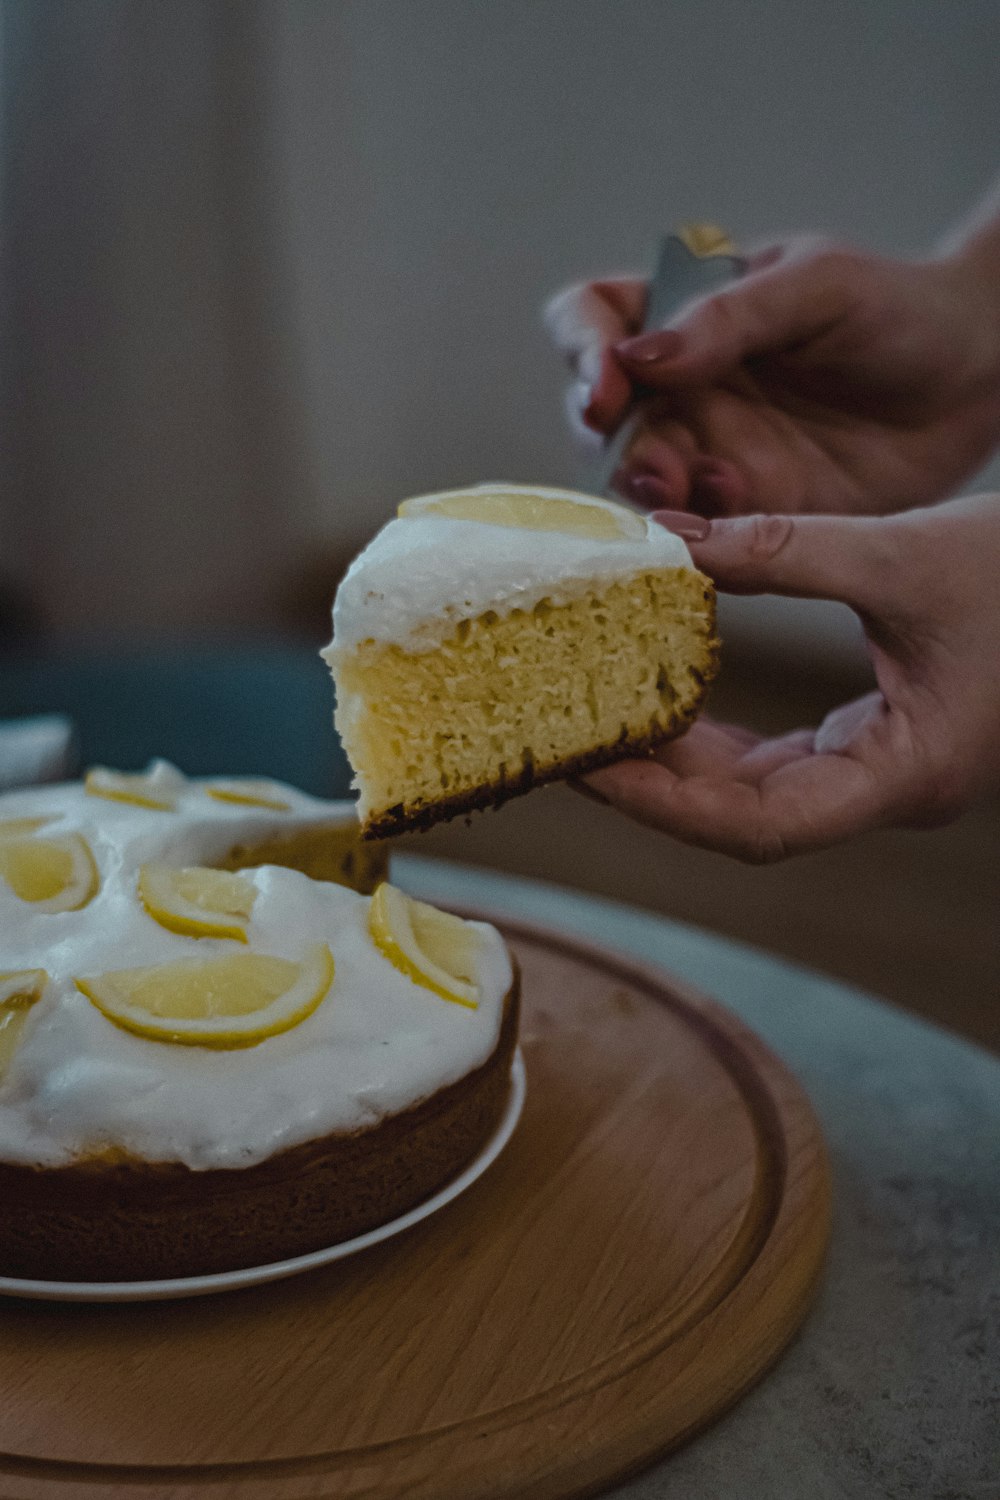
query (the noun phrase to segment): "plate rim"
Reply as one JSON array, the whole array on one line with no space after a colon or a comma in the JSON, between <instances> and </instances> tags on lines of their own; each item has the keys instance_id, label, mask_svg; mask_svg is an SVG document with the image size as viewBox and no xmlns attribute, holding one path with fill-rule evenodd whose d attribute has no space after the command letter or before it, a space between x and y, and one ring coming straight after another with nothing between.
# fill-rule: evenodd
<instances>
[{"instance_id":1,"label":"plate rim","mask_svg":"<svg viewBox=\"0 0 1000 1500\"><path fill-rule=\"evenodd\" d=\"M32 1300L63 1302L115 1303L174 1300L240 1290L280 1280L345 1259L396 1236L439 1211L473 1185L497 1159L511 1139L523 1112L527 1088L527 1075L522 1047L518 1045L511 1060L510 1091L504 1112L494 1132L466 1167L434 1194L405 1213L365 1233L306 1254L271 1263L199 1276L120 1282L73 1282L0 1276L0 1295Z\"/></svg>"}]
</instances>

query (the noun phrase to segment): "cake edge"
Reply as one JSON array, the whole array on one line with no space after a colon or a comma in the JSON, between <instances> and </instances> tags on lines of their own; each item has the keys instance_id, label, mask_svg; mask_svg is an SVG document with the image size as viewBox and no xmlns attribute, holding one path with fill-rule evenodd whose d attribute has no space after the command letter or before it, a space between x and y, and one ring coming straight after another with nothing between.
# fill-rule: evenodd
<instances>
[{"instance_id":1,"label":"cake edge","mask_svg":"<svg viewBox=\"0 0 1000 1500\"><path fill-rule=\"evenodd\" d=\"M496 1045L481 1065L423 1100L360 1131L331 1134L287 1148L250 1167L196 1171L178 1162L157 1163L122 1155L86 1157L64 1168L41 1168L0 1161L0 1193L7 1207L0 1223L0 1275L35 1279L105 1282L145 1280L222 1273L282 1260L340 1243L395 1219L439 1191L472 1161L496 1129L508 1101L520 1019L520 970L512 955L513 972ZM339 1177L349 1190L349 1201L337 1190Z\"/></svg>"}]
</instances>

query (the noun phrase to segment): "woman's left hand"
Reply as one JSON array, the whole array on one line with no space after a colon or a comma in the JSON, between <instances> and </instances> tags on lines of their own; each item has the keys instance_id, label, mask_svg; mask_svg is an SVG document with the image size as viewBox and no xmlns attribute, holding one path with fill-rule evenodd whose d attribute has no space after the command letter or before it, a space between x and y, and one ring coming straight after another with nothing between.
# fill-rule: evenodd
<instances>
[{"instance_id":1,"label":"woman's left hand","mask_svg":"<svg viewBox=\"0 0 1000 1500\"><path fill-rule=\"evenodd\" d=\"M879 826L931 826L954 819L1000 772L1000 495L983 495L885 518L755 515L709 523L687 513L655 517L687 537L695 563L726 592L750 594L767 592L845 602L861 616L879 689L830 713L820 726L771 739L702 718L685 736L664 746L652 759L624 761L583 778L584 787L628 815L683 840L760 864L826 846Z\"/></svg>"}]
</instances>

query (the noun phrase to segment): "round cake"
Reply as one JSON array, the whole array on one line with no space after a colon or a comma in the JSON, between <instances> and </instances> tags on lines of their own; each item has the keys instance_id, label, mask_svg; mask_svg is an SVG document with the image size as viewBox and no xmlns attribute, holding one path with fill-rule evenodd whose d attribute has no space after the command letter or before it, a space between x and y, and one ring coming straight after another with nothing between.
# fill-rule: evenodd
<instances>
[{"instance_id":1,"label":"round cake","mask_svg":"<svg viewBox=\"0 0 1000 1500\"><path fill-rule=\"evenodd\" d=\"M161 762L139 777L93 772L85 782L7 794L0 805L0 1275L90 1282L182 1277L265 1264L337 1243L394 1218L434 1193L472 1160L496 1128L507 1101L517 1025L517 979L510 957L496 930L427 908L383 881L371 896L336 880L371 885L380 873L360 845L352 803L324 803L274 783L193 781Z\"/></svg>"}]
</instances>

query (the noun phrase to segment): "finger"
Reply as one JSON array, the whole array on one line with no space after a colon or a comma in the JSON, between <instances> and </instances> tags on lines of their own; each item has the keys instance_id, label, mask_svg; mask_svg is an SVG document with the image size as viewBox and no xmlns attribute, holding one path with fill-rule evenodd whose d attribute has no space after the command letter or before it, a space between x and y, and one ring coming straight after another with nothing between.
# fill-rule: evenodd
<instances>
[{"instance_id":1,"label":"finger","mask_svg":"<svg viewBox=\"0 0 1000 1500\"><path fill-rule=\"evenodd\" d=\"M687 842L754 863L770 863L793 854L822 848L885 822L887 799L867 765L852 756L797 754L757 783L738 776L683 776L653 761L625 761L584 778L588 787L630 817Z\"/></svg>"},{"instance_id":2,"label":"finger","mask_svg":"<svg viewBox=\"0 0 1000 1500\"><path fill-rule=\"evenodd\" d=\"M736 593L771 593L841 601L862 612L878 611L898 593L897 579L903 571L901 531L892 519L818 516L753 515L710 521L702 539L688 539L693 559L724 591ZM671 528L669 516L663 522Z\"/></svg>"},{"instance_id":3,"label":"finger","mask_svg":"<svg viewBox=\"0 0 1000 1500\"><path fill-rule=\"evenodd\" d=\"M747 274L755 274L771 268L785 258L787 254L787 247L781 243L766 245L753 249L744 255L744 260Z\"/></svg>"},{"instance_id":4,"label":"finger","mask_svg":"<svg viewBox=\"0 0 1000 1500\"><path fill-rule=\"evenodd\" d=\"M570 417L572 426L581 422L591 429L609 434L619 424L632 397L632 381L609 349L627 331L639 327L646 296L646 284L636 279L582 284L568 288L551 299L543 311L543 321L554 342L565 355L577 379L570 398Z\"/></svg>"},{"instance_id":5,"label":"finger","mask_svg":"<svg viewBox=\"0 0 1000 1500\"><path fill-rule=\"evenodd\" d=\"M702 717L686 734L662 747L653 758L676 774L684 776L732 776L751 784L758 784L773 772L794 760L813 753L816 732L810 729L797 730L778 737L767 739L743 726L719 723Z\"/></svg>"},{"instance_id":6,"label":"finger","mask_svg":"<svg viewBox=\"0 0 1000 1500\"><path fill-rule=\"evenodd\" d=\"M594 429L606 433L612 433L622 420L633 397L632 381L612 352L613 338L603 344L600 368L592 387L590 404L584 415L586 423ZM648 298L648 282L638 278L621 278L614 280L601 280L591 284L594 295L609 306L619 319L623 327L633 334L641 329Z\"/></svg>"},{"instance_id":7,"label":"finger","mask_svg":"<svg viewBox=\"0 0 1000 1500\"><path fill-rule=\"evenodd\" d=\"M689 508L709 519L729 515L737 515L751 508L751 481L748 473L728 459L705 455L693 461L689 471L691 490L688 502Z\"/></svg>"},{"instance_id":8,"label":"finger","mask_svg":"<svg viewBox=\"0 0 1000 1500\"><path fill-rule=\"evenodd\" d=\"M646 296L645 282L634 280L581 283L565 289L550 299L543 309L543 322L557 348L568 358L573 368L592 385L598 377L601 353L630 330L641 325L641 312ZM632 309L639 307L639 322L632 318Z\"/></svg>"},{"instance_id":9,"label":"finger","mask_svg":"<svg viewBox=\"0 0 1000 1500\"><path fill-rule=\"evenodd\" d=\"M632 383L620 364L608 348L602 352L597 377L589 389L587 402L583 412L583 420L592 430L608 434L613 433L625 415L633 396Z\"/></svg>"},{"instance_id":10,"label":"finger","mask_svg":"<svg viewBox=\"0 0 1000 1500\"><path fill-rule=\"evenodd\" d=\"M643 384L665 387L684 383L711 383L736 369L747 358L799 346L833 327L851 308L854 291L843 256L823 253L798 262L782 259L682 311L666 329L619 342L614 350L626 369Z\"/></svg>"},{"instance_id":11,"label":"finger","mask_svg":"<svg viewBox=\"0 0 1000 1500\"><path fill-rule=\"evenodd\" d=\"M592 419L591 405L592 389L586 381L574 380L567 387L565 393L565 411L570 430L579 443L592 450L595 456L603 450L604 438Z\"/></svg>"},{"instance_id":12,"label":"finger","mask_svg":"<svg viewBox=\"0 0 1000 1500\"><path fill-rule=\"evenodd\" d=\"M656 751L654 759L675 774L686 777L697 776L723 777L741 773L744 758L760 744L760 736L741 726L723 724L703 716L682 736L665 744Z\"/></svg>"},{"instance_id":13,"label":"finger","mask_svg":"<svg viewBox=\"0 0 1000 1500\"><path fill-rule=\"evenodd\" d=\"M744 513L752 508L750 477L729 460L698 452L691 430L680 422L665 423L652 417L650 427L642 427L629 449L614 485L617 492L646 509L687 509L707 518Z\"/></svg>"},{"instance_id":14,"label":"finger","mask_svg":"<svg viewBox=\"0 0 1000 1500\"><path fill-rule=\"evenodd\" d=\"M758 738L757 743L747 747L741 759L739 769L741 779L751 784L759 784L776 771L791 763L815 752L817 748L815 730L802 728L770 739Z\"/></svg>"},{"instance_id":15,"label":"finger","mask_svg":"<svg viewBox=\"0 0 1000 1500\"><path fill-rule=\"evenodd\" d=\"M594 292L616 312L623 326L631 333L636 333L641 328L645 315L649 291L648 281L640 278L600 279L591 283Z\"/></svg>"},{"instance_id":16,"label":"finger","mask_svg":"<svg viewBox=\"0 0 1000 1500\"><path fill-rule=\"evenodd\" d=\"M620 476L616 476L616 489L627 498L646 508L676 507L682 509L687 503L691 488L690 466L697 457L694 440L690 432L679 422L658 422L654 430L645 425L640 427L625 456Z\"/></svg>"}]
</instances>

